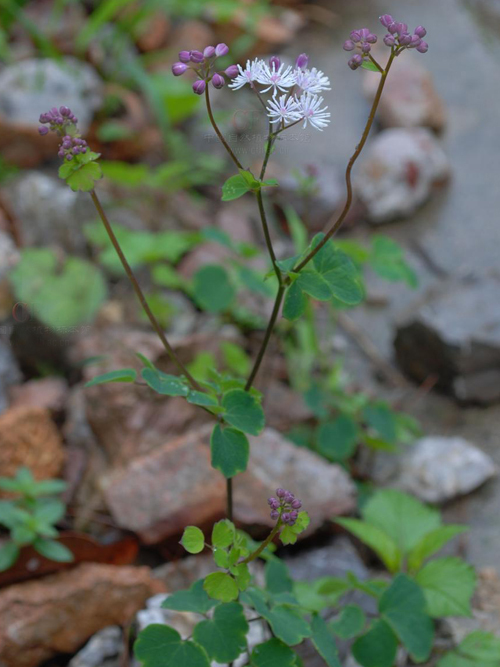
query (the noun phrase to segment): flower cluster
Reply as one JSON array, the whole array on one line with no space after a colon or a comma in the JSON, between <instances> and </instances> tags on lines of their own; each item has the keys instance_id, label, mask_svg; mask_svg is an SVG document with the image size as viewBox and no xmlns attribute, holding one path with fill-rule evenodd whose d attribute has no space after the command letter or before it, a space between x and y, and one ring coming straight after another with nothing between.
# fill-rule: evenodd
<instances>
[{"instance_id":1,"label":"flower cluster","mask_svg":"<svg viewBox=\"0 0 500 667\"><path fill-rule=\"evenodd\" d=\"M384 38L384 43L392 49L395 55L399 55L404 49L415 49L421 53L426 53L428 50L428 45L423 39L426 34L426 29L422 26L418 26L412 35L408 30L408 25L404 23L396 22L391 15L386 14L380 17L381 24L388 30L388 34ZM367 27L351 32L350 37L343 45L344 50L349 52L356 51L348 62L349 67L354 70L362 66L364 62L371 59L370 52L373 44L377 43L377 36L371 32Z\"/></svg>"},{"instance_id":2,"label":"flower cluster","mask_svg":"<svg viewBox=\"0 0 500 667\"><path fill-rule=\"evenodd\" d=\"M280 519L283 523L290 526L294 525L298 517L299 511L303 503L298 499L295 498L294 494L279 487L276 491L277 498L273 497L269 498L267 502L271 509L270 517L274 520Z\"/></svg>"},{"instance_id":3,"label":"flower cluster","mask_svg":"<svg viewBox=\"0 0 500 667\"><path fill-rule=\"evenodd\" d=\"M387 14L380 17L381 24L388 30L388 34L384 38L384 43L391 48L395 47L399 49L410 48L414 48L421 53L426 53L428 50L428 44L423 39L427 33L426 29L422 26L418 26L412 35L408 30L408 25L404 23L396 22L391 15Z\"/></svg>"},{"instance_id":4,"label":"flower cluster","mask_svg":"<svg viewBox=\"0 0 500 667\"><path fill-rule=\"evenodd\" d=\"M364 61L369 59L369 54L371 50L371 45L376 43L378 38L375 34L371 33L369 29L365 28L352 31L350 35L350 39L345 42L343 46L344 50L349 51L357 50L357 53L352 56L348 63L352 70L356 69L362 65Z\"/></svg>"},{"instance_id":5,"label":"flower cluster","mask_svg":"<svg viewBox=\"0 0 500 667\"><path fill-rule=\"evenodd\" d=\"M310 124L314 129L322 130L329 122L330 114L325 107L321 108L324 100L318 95L324 90L330 90L330 82L328 78L322 71L315 68L308 69L309 57L305 54L300 54L297 59L294 66L284 64L278 56L272 56L267 64L264 60L256 59L252 61L248 60L245 68L238 65L238 74L228 86L234 90L239 90L247 84L259 94L271 93L273 97L268 101L267 110L271 123L276 124L293 124L303 121L303 128Z\"/></svg>"},{"instance_id":6,"label":"flower cluster","mask_svg":"<svg viewBox=\"0 0 500 667\"><path fill-rule=\"evenodd\" d=\"M229 50L228 45L221 43L216 46L207 46L202 52L197 50L183 51L179 52L179 61L172 66L172 71L175 76L180 76L190 69L199 77L193 84L193 90L196 94L201 95L205 92L207 83L211 81L213 86L217 89L222 88L225 84L225 76L230 79L238 76L238 69L236 65L231 65L223 71L215 71L214 65L217 58L228 54Z\"/></svg>"},{"instance_id":7,"label":"flower cluster","mask_svg":"<svg viewBox=\"0 0 500 667\"><path fill-rule=\"evenodd\" d=\"M42 125L39 128L40 135L45 136L51 131L56 132L62 139L58 153L59 157L70 161L77 155L86 153L88 148L87 142L81 138L77 125L78 120L68 107L62 106L58 109L55 107L48 112L40 114L39 121Z\"/></svg>"}]
</instances>

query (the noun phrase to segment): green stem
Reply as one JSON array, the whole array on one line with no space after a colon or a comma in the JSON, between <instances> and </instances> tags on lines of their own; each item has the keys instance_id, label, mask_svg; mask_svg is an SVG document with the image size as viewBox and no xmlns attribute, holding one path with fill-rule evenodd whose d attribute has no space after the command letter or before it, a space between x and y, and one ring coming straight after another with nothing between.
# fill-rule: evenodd
<instances>
[{"instance_id":1,"label":"green stem","mask_svg":"<svg viewBox=\"0 0 500 667\"><path fill-rule=\"evenodd\" d=\"M211 105L209 93L209 86L207 85L205 89L205 96L208 115L212 125L218 137L221 142L238 169L243 169L243 167L234 153L225 139L218 127L213 115Z\"/></svg>"},{"instance_id":2,"label":"green stem","mask_svg":"<svg viewBox=\"0 0 500 667\"><path fill-rule=\"evenodd\" d=\"M256 559L267 547L278 533L282 525L281 517L280 518L271 532L264 542L261 543L259 547L242 561L243 564L247 564L252 561Z\"/></svg>"},{"instance_id":3,"label":"green stem","mask_svg":"<svg viewBox=\"0 0 500 667\"><path fill-rule=\"evenodd\" d=\"M167 339L163 330L150 308L143 292L128 262L116 237L105 212L94 190L91 190L90 195L113 246L130 281L142 307L172 361L195 389L199 391L204 391L177 356Z\"/></svg>"},{"instance_id":4,"label":"green stem","mask_svg":"<svg viewBox=\"0 0 500 667\"><path fill-rule=\"evenodd\" d=\"M396 55L392 52L385 70L381 73L381 78L361 140L357 146L348 164L345 177L347 190L347 197L345 205L340 215L325 235L321 242L292 270L299 273L325 245L341 226L347 215L351 207L353 198L353 191L351 177L351 173L354 165L364 147L373 124L378 107L389 71Z\"/></svg>"},{"instance_id":5,"label":"green stem","mask_svg":"<svg viewBox=\"0 0 500 667\"><path fill-rule=\"evenodd\" d=\"M233 521L233 491L232 478L226 478L226 488L227 510L227 518L231 521Z\"/></svg>"}]
</instances>

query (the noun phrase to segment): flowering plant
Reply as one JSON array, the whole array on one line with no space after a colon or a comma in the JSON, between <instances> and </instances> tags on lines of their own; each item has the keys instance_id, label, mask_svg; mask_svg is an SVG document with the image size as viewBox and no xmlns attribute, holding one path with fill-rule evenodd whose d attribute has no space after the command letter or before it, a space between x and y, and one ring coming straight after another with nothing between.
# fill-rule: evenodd
<instances>
[{"instance_id":1,"label":"flowering plant","mask_svg":"<svg viewBox=\"0 0 500 667\"><path fill-rule=\"evenodd\" d=\"M181 540L189 554L211 549L217 570L189 588L167 597L164 608L194 612L205 617L195 626L192 636L183 640L177 631L165 625L151 625L141 632L135 646L136 657L147 667L209 667L211 661L257 667L299 667L301 660L292 648L309 639L329 667L340 667L335 637L357 638L352 652L363 667L392 667L399 642L417 663L426 661L432 648L433 628L422 589L414 578L400 571L391 582L359 582L354 576L303 587L293 584L285 565L273 553L273 540L278 537L283 544L294 544L310 522L295 494L280 487L268 501L274 526L266 539L258 545L233 524L233 479L247 468L250 449L248 435L259 436L266 422L261 404L262 396L253 386L280 313L292 322L304 315L310 298L321 301L339 301L353 306L364 298L358 272L348 255L330 241L347 216L353 198L351 172L367 141L392 63L408 48L426 53L425 30L421 25L410 35L407 25L385 15L379 19L388 32L383 41L389 50L385 66L376 61L372 48L378 37L366 28L353 31L343 48L353 53L348 64L351 69L366 68L380 73L380 81L363 134L346 168L346 201L342 212L296 256L278 259L273 244L264 203L265 188L277 186L277 180L265 178L269 159L282 134L296 125L324 132L331 120L323 95L332 89L327 75L311 66L307 54L300 54L293 65L282 62L278 55L220 69L217 60L230 52L225 43L200 50L181 51L172 71L174 77L194 73L193 93L204 97L211 125L237 170L222 186L222 200L231 201L249 193L255 197L276 288L274 305L259 350L245 381L214 371L208 380L198 380L180 360L156 318L134 274L94 189L102 174L97 154L91 151L79 133L75 116L65 106L40 115L42 136L53 130L61 137L59 155L64 161L58 173L73 190L89 192L110 240L144 310L180 375L164 374L142 355L142 380L158 395L182 397L213 415L214 423L210 444L212 466L224 475L227 487L227 518L214 525L209 546L201 529L188 525ZM212 110L210 92L227 86L236 93L247 87L257 98L269 125L263 160L258 175L242 164L217 125ZM358 590L376 599L378 612L370 622L356 609L329 626L321 612L351 590ZM137 381L134 369L122 369L94 378L89 384ZM265 561L266 587L259 586L249 565L259 557ZM260 642L250 647L247 635L253 621L258 621L264 629ZM366 542L373 546L377 529L368 524ZM393 546L379 535L386 549Z\"/></svg>"}]
</instances>

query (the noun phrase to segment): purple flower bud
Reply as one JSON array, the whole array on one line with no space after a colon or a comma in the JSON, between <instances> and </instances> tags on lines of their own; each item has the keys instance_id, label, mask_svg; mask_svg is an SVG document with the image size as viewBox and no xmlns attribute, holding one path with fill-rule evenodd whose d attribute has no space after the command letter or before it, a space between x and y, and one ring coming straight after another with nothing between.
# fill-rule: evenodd
<instances>
[{"instance_id":1,"label":"purple flower bud","mask_svg":"<svg viewBox=\"0 0 500 667\"><path fill-rule=\"evenodd\" d=\"M279 487L276 491L276 494L278 498L282 498L285 496L286 492L284 489L280 488Z\"/></svg>"},{"instance_id":2,"label":"purple flower bud","mask_svg":"<svg viewBox=\"0 0 500 667\"><path fill-rule=\"evenodd\" d=\"M44 136L48 134L49 132L49 128L45 126L40 126L38 129L39 134L42 136Z\"/></svg>"},{"instance_id":3,"label":"purple flower bud","mask_svg":"<svg viewBox=\"0 0 500 667\"><path fill-rule=\"evenodd\" d=\"M419 26L414 30L414 34L421 38L425 37L427 33L426 29L422 26Z\"/></svg>"},{"instance_id":4,"label":"purple flower bud","mask_svg":"<svg viewBox=\"0 0 500 667\"><path fill-rule=\"evenodd\" d=\"M356 43L361 41L361 38L360 31L356 30L350 33L350 39Z\"/></svg>"},{"instance_id":5,"label":"purple flower bud","mask_svg":"<svg viewBox=\"0 0 500 667\"><path fill-rule=\"evenodd\" d=\"M356 46L354 42L352 40L348 40L344 42L343 47L344 50L349 52L350 51L354 50Z\"/></svg>"},{"instance_id":6,"label":"purple flower bud","mask_svg":"<svg viewBox=\"0 0 500 667\"><path fill-rule=\"evenodd\" d=\"M270 497L267 501L268 504L272 509L276 500L274 497Z\"/></svg>"},{"instance_id":7,"label":"purple flower bud","mask_svg":"<svg viewBox=\"0 0 500 667\"><path fill-rule=\"evenodd\" d=\"M215 53L217 57L224 56L228 54L229 52L229 47L224 43L219 43L215 48Z\"/></svg>"},{"instance_id":8,"label":"purple flower bud","mask_svg":"<svg viewBox=\"0 0 500 667\"><path fill-rule=\"evenodd\" d=\"M361 44L361 49L364 54L366 54L370 52L371 50L371 46L369 43L365 42Z\"/></svg>"},{"instance_id":9,"label":"purple flower bud","mask_svg":"<svg viewBox=\"0 0 500 667\"><path fill-rule=\"evenodd\" d=\"M411 36L411 41L409 47L410 48L414 48L418 47L421 43L422 42L421 38L414 34L414 35Z\"/></svg>"},{"instance_id":10,"label":"purple flower bud","mask_svg":"<svg viewBox=\"0 0 500 667\"><path fill-rule=\"evenodd\" d=\"M69 116L71 115L71 111L68 107L64 106L61 106L59 109L60 114L63 116Z\"/></svg>"},{"instance_id":11,"label":"purple flower bud","mask_svg":"<svg viewBox=\"0 0 500 667\"><path fill-rule=\"evenodd\" d=\"M369 29L365 28L363 28L358 31L360 35L361 40L366 40L369 35L371 34Z\"/></svg>"},{"instance_id":12,"label":"purple flower bud","mask_svg":"<svg viewBox=\"0 0 500 667\"><path fill-rule=\"evenodd\" d=\"M408 26L406 23L402 23L400 22L395 24L397 32L400 36L408 32Z\"/></svg>"},{"instance_id":13,"label":"purple flower bud","mask_svg":"<svg viewBox=\"0 0 500 667\"><path fill-rule=\"evenodd\" d=\"M384 40L385 45L391 47L395 45L395 39L393 35L389 34L387 34L384 38L383 42Z\"/></svg>"},{"instance_id":14,"label":"purple flower bud","mask_svg":"<svg viewBox=\"0 0 500 667\"><path fill-rule=\"evenodd\" d=\"M282 517L283 522L287 524L290 520L290 514L288 513L284 513L283 512Z\"/></svg>"},{"instance_id":15,"label":"purple flower bud","mask_svg":"<svg viewBox=\"0 0 500 667\"><path fill-rule=\"evenodd\" d=\"M271 518L271 519L276 520L279 518L279 512L276 510L272 510L270 514Z\"/></svg>"},{"instance_id":16,"label":"purple flower bud","mask_svg":"<svg viewBox=\"0 0 500 667\"><path fill-rule=\"evenodd\" d=\"M204 80L200 79L193 83L192 88L195 93L199 95L202 95L205 91L206 87L206 83Z\"/></svg>"},{"instance_id":17,"label":"purple flower bud","mask_svg":"<svg viewBox=\"0 0 500 667\"><path fill-rule=\"evenodd\" d=\"M360 54L356 54L349 60L348 64L351 69L354 70L358 69L362 64L363 63L363 59Z\"/></svg>"},{"instance_id":18,"label":"purple flower bud","mask_svg":"<svg viewBox=\"0 0 500 667\"><path fill-rule=\"evenodd\" d=\"M237 65L231 65L225 70L225 74L230 78L234 78L239 75L239 70Z\"/></svg>"},{"instance_id":19,"label":"purple flower bud","mask_svg":"<svg viewBox=\"0 0 500 667\"><path fill-rule=\"evenodd\" d=\"M393 22L394 24L394 20L392 16L388 14L385 14L379 17L379 19L381 24L386 28L388 28Z\"/></svg>"},{"instance_id":20,"label":"purple flower bud","mask_svg":"<svg viewBox=\"0 0 500 667\"><path fill-rule=\"evenodd\" d=\"M204 49L203 54L205 58L212 58L215 54L215 47L211 46L208 46Z\"/></svg>"},{"instance_id":21,"label":"purple flower bud","mask_svg":"<svg viewBox=\"0 0 500 667\"><path fill-rule=\"evenodd\" d=\"M290 518L295 522L298 517L298 512L294 510L295 511L290 512Z\"/></svg>"},{"instance_id":22,"label":"purple flower bud","mask_svg":"<svg viewBox=\"0 0 500 667\"><path fill-rule=\"evenodd\" d=\"M179 52L179 60L184 63L186 63L190 62L191 58L191 52L189 51L184 50L184 51Z\"/></svg>"},{"instance_id":23,"label":"purple flower bud","mask_svg":"<svg viewBox=\"0 0 500 667\"><path fill-rule=\"evenodd\" d=\"M296 62L296 67L302 70L303 69L307 68L309 62L309 58L307 54L303 53L297 57Z\"/></svg>"},{"instance_id":24,"label":"purple flower bud","mask_svg":"<svg viewBox=\"0 0 500 667\"><path fill-rule=\"evenodd\" d=\"M277 70L279 69L281 64L281 60L279 56L273 55L269 60L269 66L276 71Z\"/></svg>"},{"instance_id":25,"label":"purple flower bud","mask_svg":"<svg viewBox=\"0 0 500 667\"><path fill-rule=\"evenodd\" d=\"M293 493L287 491L284 497L284 502L290 504L295 498Z\"/></svg>"},{"instance_id":26,"label":"purple flower bud","mask_svg":"<svg viewBox=\"0 0 500 667\"><path fill-rule=\"evenodd\" d=\"M179 76L183 74L188 68L188 67L185 63L179 62L177 62L172 65L172 72L175 76Z\"/></svg>"},{"instance_id":27,"label":"purple flower bud","mask_svg":"<svg viewBox=\"0 0 500 667\"><path fill-rule=\"evenodd\" d=\"M421 53L426 53L428 50L428 44L424 41L422 41L419 46L416 47L416 50Z\"/></svg>"},{"instance_id":28,"label":"purple flower bud","mask_svg":"<svg viewBox=\"0 0 500 667\"><path fill-rule=\"evenodd\" d=\"M302 503L301 500L297 499L295 499L291 504L292 508L295 510L297 510L301 508L302 507Z\"/></svg>"},{"instance_id":29,"label":"purple flower bud","mask_svg":"<svg viewBox=\"0 0 500 667\"><path fill-rule=\"evenodd\" d=\"M378 40L378 38L376 34L370 33L366 38L366 42L367 42L371 44L375 44Z\"/></svg>"},{"instance_id":30,"label":"purple flower bud","mask_svg":"<svg viewBox=\"0 0 500 667\"><path fill-rule=\"evenodd\" d=\"M204 57L203 55L200 51L194 50L190 52L190 60L193 62L198 64L204 62Z\"/></svg>"},{"instance_id":31,"label":"purple flower bud","mask_svg":"<svg viewBox=\"0 0 500 667\"><path fill-rule=\"evenodd\" d=\"M390 33L394 35L395 34L398 32L397 24L395 22L386 27Z\"/></svg>"},{"instance_id":32,"label":"purple flower bud","mask_svg":"<svg viewBox=\"0 0 500 667\"><path fill-rule=\"evenodd\" d=\"M400 36L399 40L399 44L402 46L409 46L411 43L411 35L408 33L404 33Z\"/></svg>"},{"instance_id":33,"label":"purple flower bud","mask_svg":"<svg viewBox=\"0 0 500 667\"><path fill-rule=\"evenodd\" d=\"M71 161L73 158L74 157L70 154L66 154L66 160Z\"/></svg>"},{"instance_id":34,"label":"purple flower bud","mask_svg":"<svg viewBox=\"0 0 500 667\"><path fill-rule=\"evenodd\" d=\"M215 73L212 78L212 84L216 89L220 89L221 88L225 85L225 81L223 77L219 74Z\"/></svg>"}]
</instances>

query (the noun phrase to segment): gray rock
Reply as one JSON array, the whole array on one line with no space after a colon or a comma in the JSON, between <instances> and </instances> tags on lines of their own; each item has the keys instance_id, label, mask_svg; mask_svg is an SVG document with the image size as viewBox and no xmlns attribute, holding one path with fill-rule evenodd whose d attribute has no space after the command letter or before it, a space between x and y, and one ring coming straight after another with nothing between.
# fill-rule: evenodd
<instances>
[{"instance_id":1,"label":"gray rock","mask_svg":"<svg viewBox=\"0 0 500 667\"><path fill-rule=\"evenodd\" d=\"M436 386L463 402L487 404L500 400L500 312L491 305L497 302L500 285L500 280L494 277L487 277L468 282L450 283L437 294L431 295L421 307L413 307L410 315L403 318L398 326L394 344L398 362L405 372L420 383L432 376L436 378Z\"/></svg>"},{"instance_id":2,"label":"gray rock","mask_svg":"<svg viewBox=\"0 0 500 667\"><path fill-rule=\"evenodd\" d=\"M22 375L16 360L12 352L8 341L0 338L0 414L8 407L9 401L7 393L9 387L19 383L22 379Z\"/></svg>"},{"instance_id":3,"label":"gray rock","mask_svg":"<svg viewBox=\"0 0 500 667\"><path fill-rule=\"evenodd\" d=\"M92 218L95 214L90 199L82 193L74 193L59 179L34 171L27 171L14 181L9 189L5 193L21 225L23 239L26 246L37 246L58 245L71 254L85 255L86 241L82 231L82 223Z\"/></svg>"},{"instance_id":4,"label":"gray rock","mask_svg":"<svg viewBox=\"0 0 500 667\"><path fill-rule=\"evenodd\" d=\"M425 502L442 503L471 492L496 475L498 471L492 459L482 451L461 437L445 437L434 436L421 439L401 458L399 474L392 484L415 495Z\"/></svg>"},{"instance_id":5,"label":"gray rock","mask_svg":"<svg viewBox=\"0 0 500 667\"><path fill-rule=\"evenodd\" d=\"M39 114L55 106L67 105L74 112L78 119L80 129L84 134L88 131L94 112L102 104L102 82L93 67L75 58L67 57L59 61L48 59L27 59L8 66L0 72L0 113L9 123L17 125L37 126Z\"/></svg>"},{"instance_id":6,"label":"gray rock","mask_svg":"<svg viewBox=\"0 0 500 667\"><path fill-rule=\"evenodd\" d=\"M4 232L0 231L0 282L7 276L9 272L17 263L20 257L19 253L10 235Z\"/></svg>"},{"instance_id":7,"label":"gray rock","mask_svg":"<svg viewBox=\"0 0 500 667\"><path fill-rule=\"evenodd\" d=\"M68 662L68 667L113 667L118 664L118 658L123 648L123 644L122 629L117 626L109 626L95 634L79 652Z\"/></svg>"},{"instance_id":8,"label":"gray rock","mask_svg":"<svg viewBox=\"0 0 500 667\"><path fill-rule=\"evenodd\" d=\"M349 539L345 537L340 537L325 545L292 556L286 559L286 563L290 570L292 577L299 580L312 580L325 576L344 577L349 571L361 580L367 579L370 573Z\"/></svg>"},{"instance_id":9,"label":"gray rock","mask_svg":"<svg viewBox=\"0 0 500 667\"><path fill-rule=\"evenodd\" d=\"M450 174L449 162L441 147L431 132L423 128L405 129L401 128L383 130L371 144L355 181L356 190L367 211L368 220L375 224L388 222L411 215L430 197L434 188L446 182Z\"/></svg>"}]
</instances>

